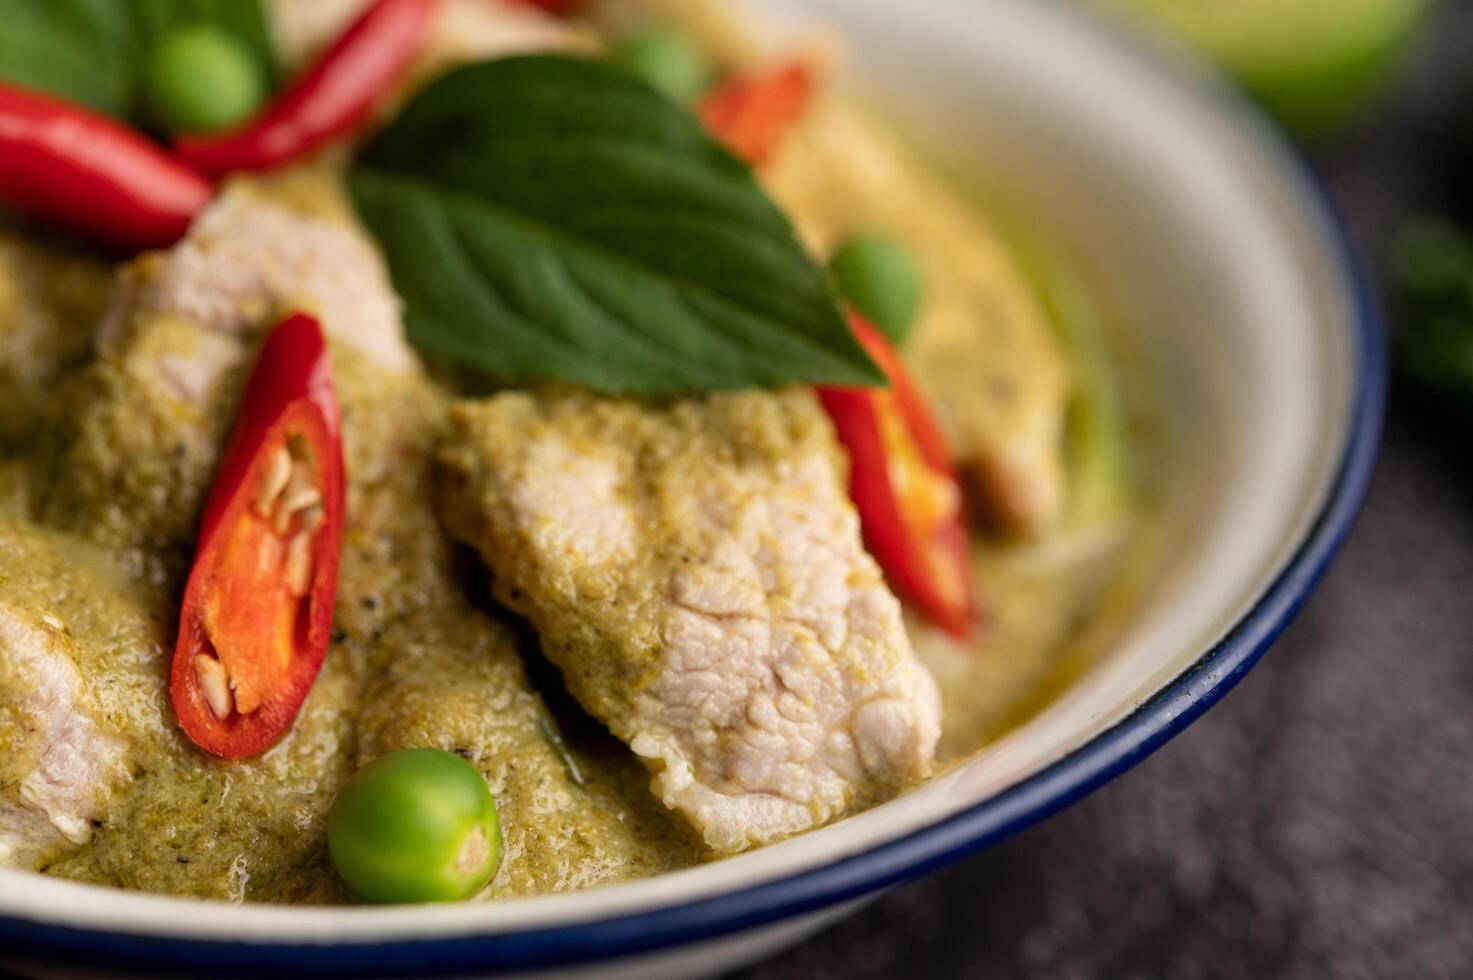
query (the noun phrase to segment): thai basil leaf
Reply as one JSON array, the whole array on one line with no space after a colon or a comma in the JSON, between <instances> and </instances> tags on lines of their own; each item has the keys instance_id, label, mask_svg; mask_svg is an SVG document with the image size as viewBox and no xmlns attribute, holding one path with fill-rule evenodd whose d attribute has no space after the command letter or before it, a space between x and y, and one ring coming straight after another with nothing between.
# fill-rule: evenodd
<instances>
[{"instance_id":1,"label":"thai basil leaf","mask_svg":"<svg viewBox=\"0 0 1473 980\"><path fill-rule=\"evenodd\" d=\"M254 52L269 80L277 79L277 65L260 0L0 0L0 79L44 91L121 118L138 120L141 115L137 95L143 64L154 41L173 28L207 22L230 32Z\"/></svg>"},{"instance_id":2,"label":"thai basil leaf","mask_svg":"<svg viewBox=\"0 0 1473 980\"><path fill-rule=\"evenodd\" d=\"M852 338L827 275L804 251L787 219L762 192L748 167L723 150L688 112L617 69L576 58L536 54L471 65L444 75L412 100L393 123L363 150L348 178L355 205L387 256L412 341L433 354L472 365L505 380L566 380L604 391L653 395L802 383L877 384L884 380Z\"/></svg>"},{"instance_id":3,"label":"thai basil leaf","mask_svg":"<svg viewBox=\"0 0 1473 980\"><path fill-rule=\"evenodd\" d=\"M0 0L0 79L44 91L117 116L126 116L131 103L133 74L128 56L133 32L124 6L109 0Z\"/></svg>"}]
</instances>

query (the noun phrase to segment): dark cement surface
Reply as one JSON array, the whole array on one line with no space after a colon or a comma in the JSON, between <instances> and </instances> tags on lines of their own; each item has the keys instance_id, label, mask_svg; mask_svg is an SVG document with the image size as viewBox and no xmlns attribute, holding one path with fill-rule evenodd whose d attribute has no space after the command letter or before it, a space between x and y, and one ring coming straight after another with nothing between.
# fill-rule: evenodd
<instances>
[{"instance_id":1,"label":"dark cement surface","mask_svg":"<svg viewBox=\"0 0 1473 980\"><path fill-rule=\"evenodd\" d=\"M1138 768L1064 813L987 854L893 893L805 944L740 974L742 980L921 977L1051 980L1240 978L1473 979L1473 452L1473 417L1441 421L1399 389L1393 397L1380 464L1361 520L1313 600L1266 658L1219 706ZM1391 229L1413 208L1453 209L1469 220L1473 195L1473 2L1445 4L1406 78L1387 105L1341 144L1311 152L1368 259L1378 265Z\"/></svg>"}]
</instances>

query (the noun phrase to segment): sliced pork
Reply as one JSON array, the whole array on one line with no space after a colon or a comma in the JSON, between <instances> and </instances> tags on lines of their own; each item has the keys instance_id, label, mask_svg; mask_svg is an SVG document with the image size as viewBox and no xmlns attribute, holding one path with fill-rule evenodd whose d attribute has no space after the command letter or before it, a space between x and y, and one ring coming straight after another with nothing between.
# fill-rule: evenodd
<instances>
[{"instance_id":1,"label":"sliced pork","mask_svg":"<svg viewBox=\"0 0 1473 980\"><path fill-rule=\"evenodd\" d=\"M1055 520L1063 504L1062 432L1070 390L1068 365L1047 321L1000 240L894 137L853 105L834 99L820 101L798 124L763 168L763 180L818 255L829 255L851 232L878 229L898 236L916 251L926 277L923 309L902 352L935 408L983 513L996 526L1023 534L1039 531Z\"/></svg>"},{"instance_id":2,"label":"sliced pork","mask_svg":"<svg viewBox=\"0 0 1473 980\"><path fill-rule=\"evenodd\" d=\"M103 825L88 846L55 860L51 873L157 891L229 898L323 901L344 898L327 860L324 821L334 793L357 765L396 748L434 744L461 751L473 760L501 799L506 857L492 895L556 891L660 871L695 860L699 849L628 774L638 769L626 752L579 767L523 668L514 634L494 613L474 608L435 509L432 449L444 429L446 402L401 341L397 307L379 259L332 201L330 186L303 205L301 185L289 180L234 189L173 251L144 257L128 269L105 331L102 357L75 385L73 418L62 435L65 480L54 484L46 511L53 522L111 547L138 542L182 559L158 569L157 621L178 613L168 583L177 581L250 357L263 331L288 307L313 309L331 335L348 475L348 504L333 646L299 718L283 741L259 758L223 765L206 758L182 737L166 704L167 651L82 672L120 690L159 700L151 712L125 714L122 729L139 776L87 815ZM137 842L174 841L167 854L136 855ZM78 746L103 744L85 731L74 740Z\"/></svg>"},{"instance_id":3,"label":"sliced pork","mask_svg":"<svg viewBox=\"0 0 1473 980\"><path fill-rule=\"evenodd\" d=\"M568 891L657 873L697 862L702 852L698 841L650 796L640 767L623 747L589 739L576 719L554 717L525 674L516 633L496 616L475 610L462 598L426 609L391 626L383 637L383 648L393 650L366 686L358 729L358 765L400 748L434 747L456 752L469 760L483 775L497 800L503 835L504 856L487 898Z\"/></svg>"},{"instance_id":4,"label":"sliced pork","mask_svg":"<svg viewBox=\"0 0 1473 980\"><path fill-rule=\"evenodd\" d=\"M129 779L126 745L105 721L78 664L76 650L65 622L52 613L21 607L0 584L0 866L32 868L58 852L87 843L113 789ZM0 528L0 544L10 544L6 531Z\"/></svg>"},{"instance_id":5,"label":"sliced pork","mask_svg":"<svg viewBox=\"0 0 1473 980\"><path fill-rule=\"evenodd\" d=\"M330 180L308 177L281 187L237 186L202 215L184 241L169 251L144 255L122 271L112 304L99 331L100 356L68 387L57 444L60 448L41 502L46 519L115 546L143 546L173 553L192 540L194 526L254 350L265 330L287 311L300 308L315 313L336 343L389 373L408 373L416 363L402 336L397 305L380 258L366 238L348 220ZM302 197L312 201L312 207L295 205Z\"/></svg>"},{"instance_id":6,"label":"sliced pork","mask_svg":"<svg viewBox=\"0 0 1473 980\"><path fill-rule=\"evenodd\" d=\"M457 405L443 459L447 468L447 519L453 531L477 548L492 572L496 597L531 621L573 694L650 767L655 795L690 822L718 854L735 852L816 826L927 775L939 729L937 693L902 629L899 605L863 547L828 423L811 395L803 392L720 395L657 407L576 393L540 394L517 392Z\"/></svg>"}]
</instances>

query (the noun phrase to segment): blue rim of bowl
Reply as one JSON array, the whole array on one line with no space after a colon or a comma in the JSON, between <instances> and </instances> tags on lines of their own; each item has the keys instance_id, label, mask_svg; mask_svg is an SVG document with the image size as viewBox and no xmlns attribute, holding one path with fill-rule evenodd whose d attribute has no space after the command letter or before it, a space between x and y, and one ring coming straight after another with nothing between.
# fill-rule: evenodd
<instances>
[{"instance_id":1,"label":"blue rim of bowl","mask_svg":"<svg viewBox=\"0 0 1473 980\"><path fill-rule=\"evenodd\" d=\"M309 942L291 944L189 939L104 932L0 916L0 957L155 976L256 974L285 978L478 975L562 966L648 954L737 933L834 906L919 877L983 851L1068 806L1131 768L1191 723L1229 691L1264 654L1301 609L1352 527L1373 472L1386 400L1387 354L1379 305L1364 266L1327 191L1260 113L1235 95L1208 85L1203 95L1234 116L1317 215L1352 313L1357 376L1350 428L1334 481L1303 541L1254 606L1188 669L1114 726L1040 772L966 810L869 851L784 878L691 903L595 921L500 934L333 945Z\"/></svg>"}]
</instances>

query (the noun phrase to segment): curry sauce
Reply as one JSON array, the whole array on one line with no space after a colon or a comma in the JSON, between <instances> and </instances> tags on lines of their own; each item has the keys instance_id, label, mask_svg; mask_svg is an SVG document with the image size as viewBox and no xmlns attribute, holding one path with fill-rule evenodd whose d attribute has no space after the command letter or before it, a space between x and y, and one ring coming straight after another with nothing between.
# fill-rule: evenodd
<instances>
[{"instance_id":1,"label":"curry sauce","mask_svg":"<svg viewBox=\"0 0 1473 980\"><path fill-rule=\"evenodd\" d=\"M878 229L910 245L927 283L920 315L898 352L956 461L954 509L978 527L961 553L982 611L966 640L907 609L874 555L872 513L852 501L853 452L811 386L647 397L474 373L410 345L389 261L347 201L341 148L264 177L233 176L175 245L120 262L18 220L0 232L0 864L103 885L234 902L322 903L352 900L332 866L327 817L353 774L399 749L437 748L466 760L492 793L500 820L500 864L480 898L556 893L668 872L798 834L884 801L966 757L1034 710L1078 666L1121 606L1145 537L1140 494L1124 486L1107 516L1070 513L1078 473L1065 449L1071 411L1084 391L1079 353L1050 325L1048 304L981 212L842 96L823 93L756 176L817 256L861 229ZM340 419L347 484L333 621L323 668L280 741L248 759L204 753L178 726L169 674L201 523L252 365L275 324L294 310L321 321ZM490 26L447 1L465 36L437 22L412 84L471 56L480 29L490 50L593 49L591 31L521 10ZM606 2L590 20L612 36L643 15L683 24L717 66L751 62L759 56L700 4ZM283 51L308 59L338 27L279 0Z\"/></svg>"}]
</instances>

